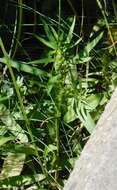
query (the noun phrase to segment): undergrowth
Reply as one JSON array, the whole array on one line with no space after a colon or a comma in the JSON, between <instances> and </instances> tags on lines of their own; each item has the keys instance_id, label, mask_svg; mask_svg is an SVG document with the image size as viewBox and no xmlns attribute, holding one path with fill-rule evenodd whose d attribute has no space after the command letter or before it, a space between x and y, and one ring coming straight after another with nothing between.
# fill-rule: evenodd
<instances>
[{"instance_id":1,"label":"undergrowth","mask_svg":"<svg viewBox=\"0 0 117 190\"><path fill-rule=\"evenodd\" d=\"M2 39L0 39L0 44L2 55L0 59L0 137L0 153L1 157L0 162L1 167L0 180L0 189L31 189L47 190L62 189L74 165L74 161L78 159L83 148L94 128L105 106L117 84L117 57L117 35L116 26L117 22L116 15L116 6L113 1L114 14L112 18L110 16L98 0L97 3L103 16L100 18L92 29L89 39L85 42L82 36L76 33L77 17L76 15L63 19L61 11L61 0L59 0L58 11L58 20L48 18L34 9L25 5L22 0L19 0L17 5L18 13L15 20L16 25L12 28L13 36L12 43L9 52L7 52ZM35 32L29 34L34 40L38 41L39 46L43 47L43 50L37 58L22 60L15 56L20 48L26 55L28 54L23 47L20 40L23 26L27 23L23 23L23 10L31 11L40 16L39 23L42 31L38 34Z\"/></svg>"}]
</instances>

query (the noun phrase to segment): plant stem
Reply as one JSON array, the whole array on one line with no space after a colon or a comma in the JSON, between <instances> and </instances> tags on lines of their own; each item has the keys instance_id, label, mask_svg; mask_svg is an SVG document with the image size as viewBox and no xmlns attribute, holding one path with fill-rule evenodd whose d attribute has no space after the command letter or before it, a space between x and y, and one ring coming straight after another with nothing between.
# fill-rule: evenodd
<instances>
[{"instance_id":1,"label":"plant stem","mask_svg":"<svg viewBox=\"0 0 117 190\"><path fill-rule=\"evenodd\" d=\"M57 168L55 174L55 179L57 182L58 176L58 172L59 158L60 145L59 134L59 126L60 128L59 123L59 116L60 118L59 113L60 101L59 104L57 107L57 118L55 120L56 136L56 140L57 152L57 158L56 162ZM58 52L60 45L60 31L61 17L61 0L59 0L59 11L58 26L58 43L57 52ZM59 98L59 95L58 96Z\"/></svg>"},{"instance_id":2,"label":"plant stem","mask_svg":"<svg viewBox=\"0 0 117 190\"><path fill-rule=\"evenodd\" d=\"M112 43L115 53L116 57L117 55L117 49L116 49L114 40L111 32L107 18L104 10L103 9L102 5L100 1L101 0L96 0L99 7L101 11L105 21L108 32L108 33L110 37L110 39Z\"/></svg>"},{"instance_id":3,"label":"plant stem","mask_svg":"<svg viewBox=\"0 0 117 190\"><path fill-rule=\"evenodd\" d=\"M59 160L60 146L59 132L59 118L58 116L55 120L56 134L56 143L57 149L57 153L56 158L57 156L56 164L57 168L56 169L55 175L55 179L57 182L58 176L58 170Z\"/></svg>"},{"instance_id":4,"label":"plant stem","mask_svg":"<svg viewBox=\"0 0 117 190\"><path fill-rule=\"evenodd\" d=\"M10 60L7 53L5 49L2 41L0 37L0 45L3 52L4 56L6 59L6 64L9 70L14 86L16 91L17 97L19 101L20 106L22 114L24 118L26 128L29 134L31 141L33 144L35 148L35 153L39 162L41 168L43 173L47 178L48 176L48 175L46 171L46 170L43 165L40 157L38 151L38 149L35 143L34 142L34 138L31 130L29 125L29 121L26 114L22 99L19 88L16 81L12 68L10 64Z\"/></svg>"},{"instance_id":5,"label":"plant stem","mask_svg":"<svg viewBox=\"0 0 117 190\"><path fill-rule=\"evenodd\" d=\"M14 57L17 50L20 38L21 32L22 23L23 9L23 0L18 0L19 12L19 20L17 28L16 41L13 54L12 57L13 58ZM18 18L17 17L17 19L18 19Z\"/></svg>"}]
</instances>

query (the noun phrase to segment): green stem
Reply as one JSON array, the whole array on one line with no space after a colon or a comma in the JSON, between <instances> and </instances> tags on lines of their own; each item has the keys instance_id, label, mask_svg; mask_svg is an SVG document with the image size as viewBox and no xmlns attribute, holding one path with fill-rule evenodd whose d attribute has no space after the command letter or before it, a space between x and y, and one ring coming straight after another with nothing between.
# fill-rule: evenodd
<instances>
[{"instance_id":1,"label":"green stem","mask_svg":"<svg viewBox=\"0 0 117 190\"><path fill-rule=\"evenodd\" d=\"M19 12L19 20L17 28L17 32L16 41L13 54L12 57L13 58L14 57L17 50L20 38L21 34L22 21L23 11L23 5L22 7L23 3L23 0L18 0Z\"/></svg>"},{"instance_id":2,"label":"green stem","mask_svg":"<svg viewBox=\"0 0 117 190\"><path fill-rule=\"evenodd\" d=\"M60 108L59 110L60 106L59 107L60 103L60 100L57 107L57 118L55 120L56 136L56 140L57 152L56 166L57 166L55 174L55 179L57 182L58 176L58 169L59 161L60 147L59 131L60 129L58 128L60 128L59 124L59 120L60 116L59 117L59 112ZM61 25L60 27L61 21L61 0L59 0L59 7L58 12L59 10L58 25L58 43L57 52L59 52L60 44L60 29ZM58 61L58 63L57 66L59 63ZM59 95L58 96L59 98Z\"/></svg>"},{"instance_id":3,"label":"green stem","mask_svg":"<svg viewBox=\"0 0 117 190\"><path fill-rule=\"evenodd\" d=\"M60 34L60 30L61 18L61 0L59 0L59 11L58 24L58 46L59 44L59 40Z\"/></svg>"},{"instance_id":4,"label":"green stem","mask_svg":"<svg viewBox=\"0 0 117 190\"><path fill-rule=\"evenodd\" d=\"M19 102L22 114L24 118L26 128L30 136L31 141L33 144L35 148L35 153L39 162L41 168L43 173L47 178L48 176L48 175L45 168L44 167L42 163L41 159L39 155L37 146L36 146L32 132L29 126L29 121L26 114L25 109L23 104L22 99L19 88L16 81L12 68L10 64L10 60L8 56L8 54L7 54L2 41L0 37L0 45L4 55L6 59L6 64L8 68L13 82L16 92Z\"/></svg>"},{"instance_id":5,"label":"green stem","mask_svg":"<svg viewBox=\"0 0 117 190\"><path fill-rule=\"evenodd\" d=\"M102 5L100 1L101 0L96 0L99 7L101 11L105 21L108 32L108 33L110 37L110 39L112 43L115 53L116 57L117 55L117 51L115 45L115 44L111 31L109 27L109 24L104 10L103 9Z\"/></svg>"},{"instance_id":6,"label":"green stem","mask_svg":"<svg viewBox=\"0 0 117 190\"><path fill-rule=\"evenodd\" d=\"M56 133L56 143L57 149L57 153L56 158L57 156L56 162L56 166L57 166L55 174L55 179L57 182L58 176L58 171L59 159L60 149L60 145L59 132L59 125L60 127L59 122L59 117L58 115L55 121Z\"/></svg>"}]
</instances>

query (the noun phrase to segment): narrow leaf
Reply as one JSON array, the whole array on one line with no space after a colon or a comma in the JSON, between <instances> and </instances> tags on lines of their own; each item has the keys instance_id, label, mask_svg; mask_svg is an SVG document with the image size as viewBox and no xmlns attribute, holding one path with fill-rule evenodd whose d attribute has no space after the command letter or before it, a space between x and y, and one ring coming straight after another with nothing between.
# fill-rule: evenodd
<instances>
[{"instance_id":1,"label":"narrow leaf","mask_svg":"<svg viewBox=\"0 0 117 190\"><path fill-rule=\"evenodd\" d=\"M97 37L87 44L87 45L84 50L84 53L85 51L88 56L89 54L92 50L98 43L101 39L103 35L103 32L101 32Z\"/></svg>"},{"instance_id":2,"label":"narrow leaf","mask_svg":"<svg viewBox=\"0 0 117 190\"><path fill-rule=\"evenodd\" d=\"M34 35L36 38L37 39L45 45L50 48L56 50L57 48L57 44L53 42L45 40L45 39L38 36L39 35Z\"/></svg>"},{"instance_id":3,"label":"narrow leaf","mask_svg":"<svg viewBox=\"0 0 117 190\"><path fill-rule=\"evenodd\" d=\"M45 71L43 71L34 67L21 63L23 62L14 61L11 59L9 59L9 64L10 62L11 67L18 69L17 70L32 74L33 75L35 75L39 77L42 76L48 76L49 78L50 74ZM6 58L0 58L0 62L6 64L7 64L7 62Z\"/></svg>"},{"instance_id":4,"label":"narrow leaf","mask_svg":"<svg viewBox=\"0 0 117 190\"><path fill-rule=\"evenodd\" d=\"M75 26L76 18L75 15L71 26L66 40L67 43L70 43L72 39L73 35L74 28Z\"/></svg>"},{"instance_id":5,"label":"narrow leaf","mask_svg":"<svg viewBox=\"0 0 117 190\"><path fill-rule=\"evenodd\" d=\"M26 64L34 65L41 64L46 64L54 62L54 59L50 57L45 58L41 59L40 59L28 62Z\"/></svg>"},{"instance_id":6,"label":"narrow leaf","mask_svg":"<svg viewBox=\"0 0 117 190\"><path fill-rule=\"evenodd\" d=\"M42 20L44 28L45 31L48 38L50 42L52 42L56 43L56 39L54 37L54 35L53 35L49 25L43 20Z\"/></svg>"}]
</instances>

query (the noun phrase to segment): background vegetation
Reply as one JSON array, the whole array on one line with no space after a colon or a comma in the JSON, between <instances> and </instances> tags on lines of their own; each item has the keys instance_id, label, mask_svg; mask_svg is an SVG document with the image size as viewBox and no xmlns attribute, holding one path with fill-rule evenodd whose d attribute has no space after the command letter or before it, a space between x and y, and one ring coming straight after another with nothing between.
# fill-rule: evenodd
<instances>
[{"instance_id":1,"label":"background vegetation","mask_svg":"<svg viewBox=\"0 0 117 190\"><path fill-rule=\"evenodd\" d=\"M10 1L10 5L16 13L14 18L7 24L5 18L1 22L0 34L1 32L0 44L1 51L0 64L0 157L0 189L26 189L53 190L62 189L74 165L75 160L78 159L83 148L94 128L105 106L117 84L117 45L117 5L116 1L112 0L111 9L107 1L96 1L96 9L99 13L93 21L93 26L84 27L85 20L88 19L88 13L86 18L83 14L79 17L72 3L69 6L73 9L72 13L67 9L68 16L64 11L62 0L57 1L56 8L54 12L46 15L46 9L42 10L43 14L37 9L36 5L33 7L26 5L24 0L19 0L18 2ZM4 17L8 19L8 10L4 13ZM32 21L29 23L29 17Z\"/></svg>"}]
</instances>

